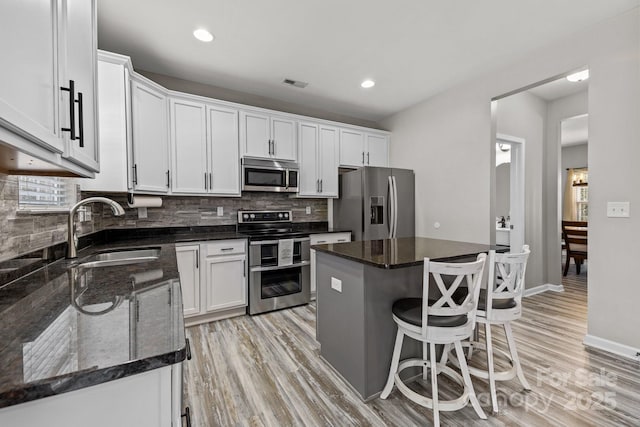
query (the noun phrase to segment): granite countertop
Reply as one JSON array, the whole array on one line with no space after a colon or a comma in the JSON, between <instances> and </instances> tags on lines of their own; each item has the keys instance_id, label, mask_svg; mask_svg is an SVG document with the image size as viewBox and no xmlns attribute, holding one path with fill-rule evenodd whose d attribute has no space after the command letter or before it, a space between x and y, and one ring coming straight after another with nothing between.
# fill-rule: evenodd
<instances>
[{"instance_id":1,"label":"granite countertop","mask_svg":"<svg viewBox=\"0 0 640 427\"><path fill-rule=\"evenodd\" d=\"M392 269L423 264L425 256L434 261L449 261L476 256L479 252L487 252L492 249L502 252L506 247L419 237L404 238L348 242L332 244L314 245L313 249L317 251L327 253L350 260L380 268Z\"/></svg>"},{"instance_id":2,"label":"granite countertop","mask_svg":"<svg viewBox=\"0 0 640 427\"><path fill-rule=\"evenodd\" d=\"M8 266L5 271L0 267L0 401L1 408L91 386L180 362L186 357L187 347L185 336L181 294L175 249L175 243L246 238L235 231L235 225L230 226L111 229L81 237L77 260L64 259L66 244L60 244L2 263ZM161 251L157 260L137 264L83 268L79 266L86 258L101 252L134 248L156 248ZM312 233L329 231L325 223L294 223L295 231Z\"/></svg>"}]
</instances>

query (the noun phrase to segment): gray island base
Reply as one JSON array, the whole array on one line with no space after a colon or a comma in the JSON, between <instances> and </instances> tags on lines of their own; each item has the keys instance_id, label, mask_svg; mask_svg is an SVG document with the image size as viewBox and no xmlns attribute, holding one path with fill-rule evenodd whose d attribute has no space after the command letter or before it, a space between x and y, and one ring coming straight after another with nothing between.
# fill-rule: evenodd
<instances>
[{"instance_id":1,"label":"gray island base","mask_svg":"<svg viewBox=\"0 0 640 427\"><path fill-rule=\"evenodd\" d=\"M365 241L313 246L316 251L317 313L317 326L316 337L321 346L320 354L366 402L378 397L386 381L391 360L396 330L392 317L392 305L395 300L408 297L421 297L422 287L423 261L426 256L434 261L472 261L478 254L492 249L503 250L507 248L479 244L413 237L406 238ZM412 340L405 340L401 359L421 354L421 346ZM408 377L419 372L415 370L408 373Z\"/></svg>"}]
</instances>

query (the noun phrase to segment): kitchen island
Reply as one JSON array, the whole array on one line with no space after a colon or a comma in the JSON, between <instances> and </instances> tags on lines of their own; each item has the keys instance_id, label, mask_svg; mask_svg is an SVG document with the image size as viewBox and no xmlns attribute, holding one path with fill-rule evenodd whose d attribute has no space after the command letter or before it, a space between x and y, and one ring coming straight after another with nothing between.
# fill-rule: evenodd
<instances>
[{"instance_id":1,"label":"kitchen island","mask_svg":"<svg viewBox=\"0 0 640 427\"><path fill-rule=\"evenodd\" d=\"M353 242L313 246L317 253L317 324L316 337L321 346L321 356L332 365L365 401L378 397L386 381L392 355L396 328L392 318L392 305L395 300L408 297L422 297L422 285L423 263L425 256L434 261L473 261L478 254L493 249L504 250L508 248L479 244L417 237ZM402 358L421 352L419 344L408 340L404 346Z\"/></svg>"}]
</instances>

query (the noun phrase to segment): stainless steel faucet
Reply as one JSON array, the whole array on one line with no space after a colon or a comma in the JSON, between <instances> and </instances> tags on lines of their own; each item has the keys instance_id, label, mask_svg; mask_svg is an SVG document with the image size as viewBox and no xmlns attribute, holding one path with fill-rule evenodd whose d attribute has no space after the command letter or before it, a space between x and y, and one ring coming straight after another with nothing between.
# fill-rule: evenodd
<instances>
[{"instance_id":1,"label":"stainless steel faucet","mask_svg":"<svg viewBox=\"0 0 640 427\"><path fill-rule=\"evenodd\" d=\"M75 219L75 215L79 208L91 203L103 203L109 206L115 216L121 216L125 214L124 210L120 204L110 199L103 197L89 197L91 198L83 199L72 207L69 212L68 227L68 233L67 244L68 242L67 258L77 258L77 248L78 238L76 234Z\"/></svg>"}]
</instances>

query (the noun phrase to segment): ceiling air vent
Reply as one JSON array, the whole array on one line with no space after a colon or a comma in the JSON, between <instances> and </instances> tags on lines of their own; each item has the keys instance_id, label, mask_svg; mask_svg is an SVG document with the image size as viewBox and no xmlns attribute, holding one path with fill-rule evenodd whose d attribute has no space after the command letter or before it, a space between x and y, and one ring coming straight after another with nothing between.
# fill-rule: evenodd
<instances>
[{"instance_id":1,"label":"ceiling air vent","mask_svg":"<svg viewBox=\"0 0 640 427\"><path fill-rule=\"evenodd\" d=\"M306 82L298 81L291 79L285 78L282 83L288 85L293 86L299 88L304 88L309 84Z\"/></svg>"}]
</instances>

